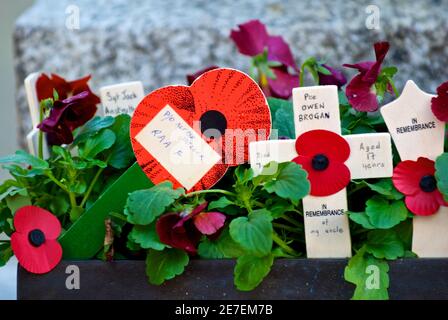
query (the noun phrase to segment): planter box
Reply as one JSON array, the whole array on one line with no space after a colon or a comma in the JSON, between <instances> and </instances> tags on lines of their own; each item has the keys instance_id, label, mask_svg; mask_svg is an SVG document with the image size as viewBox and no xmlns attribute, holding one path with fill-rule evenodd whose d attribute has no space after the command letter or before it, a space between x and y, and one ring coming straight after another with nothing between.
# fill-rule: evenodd
<instances>
[{"instance_id":1,"label":"planter box","mask_svg":"<svg viewBox=\"0 0 448 320\"><path fill-rule=\"evenodd\" d=\"M33 275L19 267L18 272L18 286L17 291L18 299L190 299L206 300L211 299L322 299L348 299L353 295L354 286L344 280L343 274L347 259L283 259L276 261L270 273L258 288L250 292L243 292L236 290L233 284L233 274L234 260L195 260L191 261L184 274L159 286L149 285L146 278L144 261L118 261L107 263L100 261L62 261L55 270L45 275ZM391 299L448 299L448 259L410 259L390 262L390 283L389 294ZM66 289L66 268L70 265L77 265L80 271L80 290L70 290Z\"/></svg>"}]
</instances>

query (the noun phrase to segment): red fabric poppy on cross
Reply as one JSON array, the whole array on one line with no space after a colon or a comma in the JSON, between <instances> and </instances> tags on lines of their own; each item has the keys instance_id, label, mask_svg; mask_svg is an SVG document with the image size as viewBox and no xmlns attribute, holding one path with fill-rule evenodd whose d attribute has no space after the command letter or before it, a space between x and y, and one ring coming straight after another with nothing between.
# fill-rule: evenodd
<instances>
[{"instance_id":1,"label":"red fabric poppy on cross","mask_svg":"<svg viewBox=\"0 0 448 320\"><path fill-rule=\"evenodd\" d=\"M26 206L19 209L14 216L14 225L15 231L11 237L11 243L12 249L20 264L23 268L32 273L41 274L51 271L60 261L62 257L62 248L57 239L61 231L61 226L59 221L51 212L35 206Z\"/></svg>"},{"instance_id":2,"label":"red fabric poppy on cross","mask_svg":"<svg viewBox=\"0 0 448 320\"><path fill-rule=\"evenodd\" d=\"M311 184L310 196L326 196L331 195L345 188L348 184L350 180L350 169L343 163L350 157L350 149L349 145L343 137L333 132L326 130L311 130L299 136L296 141L296 151L300 155L292 160L301 165L308 173L308 178Z\"/></svg>"},{"instance_id":3,"label":"red fabric poppy on cross","mask_svg":"<svg viewBox=\"0 0 448 320\"><path fill-rule=\"evenodd\" d=\"M405 204L410 211L416 215L425 216L434 214L439 210L440 206L448 206L448 203L444 200L443 196L437 188L437 182L434 176L435 172L435 162L427 158L421 157L416 161L408 160L400 162L394 169L392 180L396 189L405 195Z\"/></svg>"}]
</instances>

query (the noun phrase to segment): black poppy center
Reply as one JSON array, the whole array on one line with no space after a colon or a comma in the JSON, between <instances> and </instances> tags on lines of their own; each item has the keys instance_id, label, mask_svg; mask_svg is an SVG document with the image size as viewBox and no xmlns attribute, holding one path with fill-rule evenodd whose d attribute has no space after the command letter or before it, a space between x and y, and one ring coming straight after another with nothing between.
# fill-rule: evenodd
<instances>
[{"instance_id":1,"label":"black poppy center","mask_svg":"<svg viewBox=\"0 0 448 320\"><path fill-rule=\"evenodd\" d=\"M202 114L200 120L201 124L201 132L208 138L217 138L215 130L219 131L221 137L223 136L227 127L227 121L225 117L221 112L214 110L209 110Z\"/></svg>"},{"instance_id":2,"label":"black poppy center","mask_svg":"<svg viewBox=\"0 0 448 320\"><path fill-rule=\"evenodd\" d=\"M318 154L314 156L312 160L312 166L314 170L318 171L322 171L326 169L328 167L329 163L329 159L325 155L321 154Z\"/></svg>"},{"instance_id":3,"label":"black poppy center","mask_svg":"<svg viewBox=\"0 0 448 320\"><path fill-rule=\"evenodd\" d=\"M425 192L431 192L437 189L437 182L434 176L432 175L426 175L421 178L419 185L422 191L423 190Z\"/></svg>"},{"instance_id":4,"label":"black poppy center","mask_svg":"<svg viewBox=\"0 0 448 320\"><path fill-rule=\"evenodd\" d=\"M34 247L38 247L45 243L45 237L44 233L40 230L39 229L35 229L31 231L30 231L28 235L29 241Z\"/></svg>"}]
</instances>

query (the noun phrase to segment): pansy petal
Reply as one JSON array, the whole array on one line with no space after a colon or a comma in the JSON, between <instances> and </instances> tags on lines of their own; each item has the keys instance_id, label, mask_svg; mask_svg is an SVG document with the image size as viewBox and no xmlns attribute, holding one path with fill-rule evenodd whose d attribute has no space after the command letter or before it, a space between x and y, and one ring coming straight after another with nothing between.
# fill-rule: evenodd
<instances>
[{"instance_id":1,"label":"pansy petal","mask_svg":"<svg viewBox=\"0 0 448 320\"><path fill-rule=\"evenodd\" d=\"M437 89L437 97L432 98L431 101L431 108L434 115L441 121L448 122L448 81L440 85Z\"/></svg>"},{"instance_id":2,"label":"pansy petal","mask_svg":"<svg viewBox=\"0 0 448 320\"><path fill-rule=\"evenodd\" d=\"M271 96L282 99L287 99L291 97L293 88L299 87L299 75L295 74L290 74L286 71L285 71L280 68L272 68L273 71L276 77L275 79L268 78L268 82Z\"/></svg>"},{"instance_id":3,"label":"pansy petal","mask_svg":"<svg viewBox=\"0 0 448 320\"><path fill-rule=\"evenodd\" d=\"M223 227L226 219L225 215L219 212L203 212L193 218L194 224L201 233L205 235L209 235L213 234Z\"/></svg>"},{"instance_id":4,"label":"pansy petal","mask_svg":"<svg viewBox=\"0 0 448 320\"><path fill-rule=\"evenodd\" d=\"M290 67L297 71L299 70L295 62L290 48L288 44L284 40L282 36L269 36L267 43L268 49L268 61L275 61L279 62L283 65Z\"/></svg>"},{"instance_id":5,"label":"pansy petal","mask_svg":"<svg viewBox=\"0 0 448 320\"><path fill-rule=\"evenodd\" d=\"M240 53L246 55L251 56L255 56L263 52L267 45L268 39L268 34L265 25L258 20L251 20L251 21L238 25L239 30L232 30L230 36L230 37L235 43Z\"/></svg>"},{"instance_id":6,"label":"pansy petal","mask_svg":"<svg viewBox=\"0 0 448 320\"><path fill-rule=\"evenodd\" d=\"M330 75L326 75L322 73L318 73L319 79L319 85L335 85L339 87L339 88L343 86L347 83L347 81L343 73L339 70L333 68L325 64L321 65L328 70L331 74Z\"/></svg>"},{"instance_id":7,"label":"pansy petal","mask_svg":"<svg viewBox=\"0 0 448 320\"><path fill-rule=\"evenodd\" d=\"M389 43L387 42L378 42L374 44L374 48L376 57L376 61L372 66L365 74L363 77L364 82L365 81L371 82L375 83L379 75L381 68L381 66L390 47Z\"/></svg>"},{"instance_id":8,"label":"pansy petal","mask_svg":"<svg viewBox=\"0 0 448 320\"><path fill-rule=\"evenodd\" d=\"M326 196L334 194L346 187L350 181L350 169L342 163L335 161L330 161L328 168L322 171L315 170L312 166L312 157L299 156L292 160L294 162L302 165L303 169L308 172L308 179L311 185L310 195L317 196Z\"/></svg>"},{"instance_id":9,"label":"pansy petal","mask_svg":"<svg viewBox=\"0 0 448 320\"><path fill-rule=\"evenodd\" d=\"M346 94L350 104L355 110L363 112L372 112L378 110L378 103L376 95L372 90L374 82L363 81L363 74L358 74L349 83L346 88Z\"/></svg>"},{"instance_id":10,"label":"pansy petal","mask_svg":"<svg viewBox=\"0 0 448 320\"><path fill-rule=\"evenodd\" d=\"M54 88L57 92L60 100L62 100L66 98L72 94L71 86L70 85L65 79L61 77L56 74L51 74L51 80L53 84ZM53 97L53 93L52 96L50 97Z\"/></svg>"},{"instance_id":11,"label":"pansy petal","mask_svg":"<svg viewBox=\"0 0 448 320\"><path fill-rule=\"evenodd\" d=\"M43 72L38 78L35 85L38 101L53 97L53 91L54 87L53 83L49 77L45 74Z\"/></svg>"},{"instance_id":12,"label":"pansy petal","mask_svg":"<svg viewBox=\"0 0 448 320\"><path fill-rule=\"evenodd\" d=\"M397 190L406 195L413 195L422 192L420 188L420 181L423 176L430 175L434 175L435 172L434 161L430 160L426 158L421 157L416 161L408 160L400 162L394 169L392 179L394 185Z\"/></svg>"},{"instance_id":13,"label":"pansy petal","mask_svg":"<svg viewBox=\"0 0 448 320\"><path fill-rule=\"evenodd\" d=\"M414 195L406 196L405 201L406 206L410 211L416 215L422 216L426 216L431 215L436 213L440 207L440 204L437 198L436 191L428 193L426 192L418 192Z\"/></svg>"},{"instance_id":14,"label":"pansy petal","mask_svg":"<svg viewBox=\"0 0 448 320\"><path fill-rule=\"evenodd\" d=\"M87 90L88 91L90 91L88 84L87 84L90 79L91 79L91 75L87 75L87 76L71 81L68 82L68 83L73 94L74 95Z\"/></svg>"},{"instance_id":15,"label":"pansy petal","mask_svg":"<svg viewBox=\"0 0 448 320\"><path fill-rule=\"evenodd\" d=\"M303 156L314 157L315 155L322 154L326 156L331 161L345 162L350 157L350 147L346 140L341 136L333 132L326 130L313 130L304 133L298 137L295 144L297 153Z\"/></svg>"},{"instance_id":16,"label":"pansy petal","mask_svg":"<svg viewBox=\"0 0 448 320\"><path fill-rule=\"evenodd\" d=\"M354 64L343 64L344 67L356 69L361 73L363 74L367 73L370 69L375 63L375 61L365 61Z\"/></svg>"},{"instance_id":17,"label":"pansy petal","mask_svg":"<svg viewBox=\"0 0 448 320\"><path fill-rule=\"evenodd\" d=\"M61 231L61 225L58 219L50 212L46 210L39 207L33 206L25 206L16 211L14 218L14 226L17 233L21 233L27 236L29 232L35 229L41 230L44 234L46 239L52 240L57 239Z\"/></svg>"},{"instance_id":18,"label":"pansy petal","mask_svg":"<svg viewBox=\"0 0 448 320\"><path fill-rule=\"evenodd\" d=\"M29 272L37 274L43 274L52 270L60 261L62 257L62 246L55 240L46 240L41 246L37 247L32 246L28 239L28 234L24 234L16 232L11 235L11 246L14 253L17 258L20 265Z\"/></svg>"},{"instance_id":19,"label":"pansy petal","mask_svg":"<svg viewBox=\"0 0 448 320\"><path fill-rule=\"evenodd\" d=\"M197 249L196 248L200 239L200 233L194 229L194 226L187 221L186 223L181 226L175 227L180 220L182 219L179 214L175 213L169 213L160 217L157 221L156 226L156 230L158 235L161 242L166 244L174 248L182 249L191 254L196 254Z\"/></svg>"}]
</instances>

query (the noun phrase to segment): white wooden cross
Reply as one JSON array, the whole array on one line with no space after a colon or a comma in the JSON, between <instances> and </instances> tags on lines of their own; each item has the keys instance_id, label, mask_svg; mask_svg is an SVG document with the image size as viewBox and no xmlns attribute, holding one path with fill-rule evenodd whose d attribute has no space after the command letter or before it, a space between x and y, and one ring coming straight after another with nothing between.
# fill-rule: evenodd
<instances>
[{"instance_id":1,"label":"white wooden cross","mask_svg":"<svg viewBox=\"0 0 448 320\"><path fill-rule=\"evenodd\" d=\"M416 160L420 157L425 157L434 160L444 152L444 144L445 124L437 119L432 112L431 107L431 100L434 96L426 93L420 89L413 81L409 80L406 84L401 95L397 99L381 108L381 112L397 148L402 161L407 160ZM430 216L414 216L413 221L413 232L412 251L416 253L419 257L448 257L448 207L441 206L438 212Z\"/></svg>"},{"instance_id":2,"label":"white wooden cross","mask_svg":"<svg viewBox=\"0 0 448 320\"><path fill-rule=\"evenodd\" d=\"M104 86L100 88L100 92L102 107L102 112L104 116L116 116L120 114L128 114L132 116L135 109L144 96L144 91L143 87L142 82L138 81L132 81L134 82L129 82L111 85L109 86Z\"/></svg>"},{"instance_id":3,"label":"white wooden cross","mask_svg":"<svg viewBox=\"0 0 448 320\"><path fill-rule=\"evenodd\" d=\"M351 256L351 243L348 218L346 214L347 209L347 194L345 188L337 193L325 197L307 196L303 199L303 206L307 254L308 258L342 258ZM341 127L337 86L313 86L293 89L294 118L296 137L308 131L322 129L341 134ZM350 146L350 158L344 163L350 170L352 179L380 178L392 176L393 168L391 142L390 133L374 133L372 134L360 134L343 136ZM251 142L250 147L250 161L256 175L262 173L262 167L272 161L282 162L292 160L297 154L295 148L295 140L270 140L272 141Z\"/></svg>"}]
</instances>

